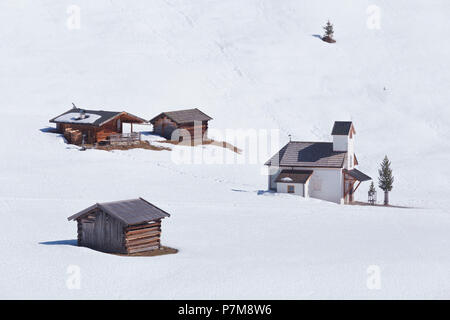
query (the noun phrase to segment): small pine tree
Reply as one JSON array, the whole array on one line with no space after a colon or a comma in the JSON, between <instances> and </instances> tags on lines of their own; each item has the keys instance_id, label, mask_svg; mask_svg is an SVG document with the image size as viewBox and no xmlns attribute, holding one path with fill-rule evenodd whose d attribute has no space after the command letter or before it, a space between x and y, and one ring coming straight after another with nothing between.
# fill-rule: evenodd
<instances>
[{"instance_id":1,"label":"small pine tree","mask_svg":"<svg viewBox=\"0 0 450 320\"><path fill-rule=\"evenodd\" d=\"M389 204L388 192L392 191L393 186L394 178L392 174L392 170L390 167L391 164L387 156L385 156L381 164L381 168L377 171L379 172L378 185L384 192L384 204L387 205Z\"/></svg>"},{"instance_id":2,"label":"small pine tree","mask_svg":"<svg viewBox=\"0 0 450 320\"><path fill-rule=\"evenodd\" d=\"M325 30L325 34L323 38L326 39L333 40L334 31L333 26L328 19L327 23L323 29Z\"/></svg>"},{"instance_id":3,"label":"small pine tree","mask_svg":"<svg viewBox=\"0 0 450 320\"><path fill-rule=\"evenodd\" d=\"M369 188L369 192L368 190L369 194L373 195L375 192L376 192L373 181L372 180L370 187Z\"/></svg>"},{"instance_id":4,"label":"small pine tree","mask_svg":"<svg viewBox=\"0 0 450 320\"><path fill-rule=\"evenodd\" d=\"M376 200L375 198L376 190L373 182L372 180L370 187L369 186L368 196L369 200L368 198L370 204L374 204Z\"/></svg>"}]
</instances>

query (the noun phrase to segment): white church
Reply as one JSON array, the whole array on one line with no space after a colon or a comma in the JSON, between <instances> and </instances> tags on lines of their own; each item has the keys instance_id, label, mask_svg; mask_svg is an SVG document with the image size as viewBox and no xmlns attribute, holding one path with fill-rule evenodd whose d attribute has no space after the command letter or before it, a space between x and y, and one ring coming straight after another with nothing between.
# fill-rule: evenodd
<instances>
[{"instance_id":1,"label":"white church","mask_svg":"<svg viewBox=\"0 0 450 320\"><path fill-rule=\"evenodd\" d=\"M342 204L352 202L354 194L361 182L371 180L370 177L355 168L358 164L357 158L354 151L354 143L355 129L353 123L349 121L335 121L332 131L333 142L310 142L292 141L287 144L265 164L269 168L268 189L281 193L290 193L305 197L311 197Z\"/></svg>"}]
</instances>

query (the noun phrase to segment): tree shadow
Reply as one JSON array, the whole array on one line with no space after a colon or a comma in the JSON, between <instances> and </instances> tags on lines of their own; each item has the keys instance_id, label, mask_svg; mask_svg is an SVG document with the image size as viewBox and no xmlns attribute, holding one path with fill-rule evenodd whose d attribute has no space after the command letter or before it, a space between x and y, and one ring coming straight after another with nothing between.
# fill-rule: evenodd
<instances>
[{"instance_id":1,"label":"tree shadow","mask_svg":"<svg viewBox=\"0 0 450 320\"><path fill-rule=\"evenodd\" d=\"M238 192L248 192L250 191L238 189L231 189L231 191Z\"/></svg>"},{"instance_id":2,"label":"tree shadow","mask_svg":"<svg viewBox=\"0 0 450 320\"><path fill-rule=\"evenodd\" d=\"M312 36L321 40L322 40L322 36L318 34L313 34Z\"/></svg>"},{"instance_id":3,"label":"tree shadow","mask_svg":"<svg viewBox=\"0 0 450 320\"><path fill-rule=\"evenodd\" d=\"M77 246L78 244L76 239L73 239L69 240L61 240L51 241L39 242L39 244L48 245L64 245Z\"/></svg>"}]
</instances>

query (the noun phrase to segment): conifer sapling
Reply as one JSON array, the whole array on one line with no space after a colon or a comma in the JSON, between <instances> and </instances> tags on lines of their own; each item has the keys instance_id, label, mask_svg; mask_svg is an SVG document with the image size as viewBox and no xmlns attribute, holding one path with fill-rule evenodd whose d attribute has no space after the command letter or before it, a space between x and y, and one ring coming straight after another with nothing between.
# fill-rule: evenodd
<instances>
[{"instance_id":1,"label":"conifer sapling","mask_svg":"<svg viewBox=\"0 0 450 320\"><path fill-rule=\"evenodd\" d=\"M381 164L381 168L377 171L379 172L378 185L384 192L384 204L387 205L389 204L388 192L392 191L393 186L394 178L392 174L392 170L390 167L391 164L387 156L385 156Z\"/></svg>"},{"instance_id":2,"label":"conifer sapling","mask_svg":"<svg viewBox=\"0 0 450 320\"><path fill-rule=\"evenodd\" d=\"M326 25L322 28L325 30L325 34L322 39L323 40L327 42L335 42L334 38L333 40L334 33L334 29L332 24L331 24L329 20Z\"/></svg>"}]
</instances>

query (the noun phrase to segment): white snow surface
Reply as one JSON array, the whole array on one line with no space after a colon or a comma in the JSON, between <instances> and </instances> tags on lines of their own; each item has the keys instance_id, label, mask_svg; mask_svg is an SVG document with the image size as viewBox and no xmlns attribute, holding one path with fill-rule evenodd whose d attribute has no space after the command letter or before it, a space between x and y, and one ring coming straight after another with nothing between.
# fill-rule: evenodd
<instances>
[{"instance_id":1,"label":"white snow surface","mask_svg":"<svg viewBox=\"0 0 450 320\"><path fill-rule=\"evenodd\" d=\"M87 124L91 124L95 122L97 120L101 118L101 116L96 114L89 113L85 113L85 118L80 118L80 114L78 113L67 113L56 118L55 121L60 122L68 123Z\"/></svg>"},{"instance_id":2,"label":"white snow surface","mask_svg":"<svg viewBox=\"0 0 450 320\"><path fill-rule=\"evenodd\" d=\"M67 8L73 1L4 0L0 4L0 79L3 146L0 161L0 211L3 219L0 237L0 298L117 299L257 299L450 298L450 165L449 121L450 45L444 35L449 34L449 0L304 1L294 0L228 0L76 1L81 10L81 29L71 30L66 27ZM280 129L280 146L292 140L329 141L333 120L353 120L356 128L355 145L360 170L375 178L383 155L389 155L396 180L390 198L392 204L414 207L410 209L339 205L322 201L266 192L268 178L262 173L264 158L256 164L179 164L173 161L174 151L191 148L170 145L173 151L83 151L66 144L62 136L46 132L48 120L66 110L72 102L110 110L122 109L148 119L165 110L197 107L214 118L210 123L211 129ZM76 223L66 221L67 217L95 203L140 197L144 198L172 214L163 221L162 244L179 249L179 254L154 257L121 257L71 245L76 237ZM336 44L326 44L316 37L328 18L335 24ZM81 268L81 289L69 289L67 283L71 264ZM368 5L380 7L380 29L367 28ZM369 266L380 267L380 289L368 289ZM191 149L209 155L233 153L214 146L199 146ZM357 190L358 200L367 200L368 181ZM211 133L220 138L220 130Z\"/></svg>"}]
</instances>

